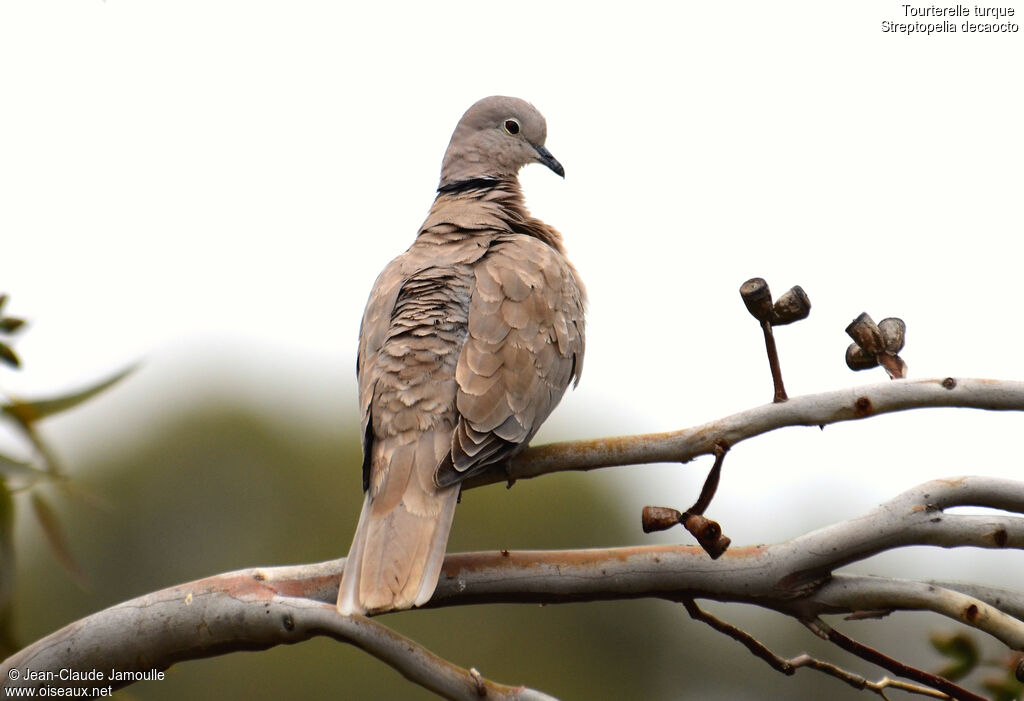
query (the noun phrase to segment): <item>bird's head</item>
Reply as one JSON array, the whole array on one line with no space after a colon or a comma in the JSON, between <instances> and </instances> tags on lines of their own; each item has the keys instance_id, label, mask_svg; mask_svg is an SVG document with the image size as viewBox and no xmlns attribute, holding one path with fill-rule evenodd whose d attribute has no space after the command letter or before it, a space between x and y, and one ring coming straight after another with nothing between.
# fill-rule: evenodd
<instances>
[{"instance_id":1,"label":"bird's head","mask_svg":"<svg viewBox=\"0 0 1024 701\"><path fill-rule=\"evenodd\" d=\"M546 125L544 117L529 102L513 97L493 96L482 99L469 108L459 122L453 134L443 161L440 187L476 179L505 179L516 176L520 168L529 163L540 162L564 178L564 169L545 147Z\"/></svg>"}]
</instances>

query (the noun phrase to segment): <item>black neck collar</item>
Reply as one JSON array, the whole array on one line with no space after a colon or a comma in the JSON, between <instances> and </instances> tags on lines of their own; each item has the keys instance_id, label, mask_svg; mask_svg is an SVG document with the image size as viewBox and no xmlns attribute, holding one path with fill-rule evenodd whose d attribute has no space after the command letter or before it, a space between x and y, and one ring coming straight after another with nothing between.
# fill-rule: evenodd
<instances>
[{"instance_id":1,"label":"black neck collar","mask_svg":"<svg viewBox=\"0 0 1024 701\"><path fill-rule=\"evenodd\" d=\"M451 194L483 189L490 189L496 186L500 182L498 179L485 177L467 179L446 184L438 187L437 192L440 194Z\"/></svg>"}]
</instances>

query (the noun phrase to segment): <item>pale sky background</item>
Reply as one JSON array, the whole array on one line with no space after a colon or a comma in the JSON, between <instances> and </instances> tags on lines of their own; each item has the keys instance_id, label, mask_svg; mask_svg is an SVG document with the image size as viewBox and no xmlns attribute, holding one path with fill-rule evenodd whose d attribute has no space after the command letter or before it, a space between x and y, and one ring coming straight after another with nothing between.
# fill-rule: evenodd
<instances>
[{"instance_id":1,"label":"pale sky background","mask_svg":"<svg viewBox=\"0 0 1024 701\"><path fill-rule=\"evenodd\" d=\"M581 386L564 400L537 441L683 428L770 401L771 385L759 330L737 294L747 277L765 276L776 295L799 283L814 302L810 319L777 332L784 374L792 396L885 380L882 370L853 374L844 365L845 327L861 311L907 320L910 376L1023 378L1021 294L1024 174L1024 35L883 35L881 21L903 17L901 2L435 3L20 1L0 3L0 290L12 295L6 311L32 321L15 345L27 364L19 374L0 370L0 387L31 397L75 388L144 356L144 369L97 404L91 422L87 408L46 428L65 456L113 440L143 415L146 395L184 402L174 384L190 371L270 406L300 407L320 422L340 420L355 411L354 361L359 320L372 280L389 259L408 247L434 196L442 155L458 118L475 99L504 93L531 100L548 118L548 147L567 169L564 181L538 165L525 168L522 179L531 211L560 229L590 293L586 365ZM1021 476L1021 416L930 410L826 429L788 429L736 447L714 508L736 542L791 537L794 513L824 524L857 513L925 479L964 473ZM686 507L708 465L668 466L623 470L625 510L653 502Z\"/></svg>"}]
</instances>

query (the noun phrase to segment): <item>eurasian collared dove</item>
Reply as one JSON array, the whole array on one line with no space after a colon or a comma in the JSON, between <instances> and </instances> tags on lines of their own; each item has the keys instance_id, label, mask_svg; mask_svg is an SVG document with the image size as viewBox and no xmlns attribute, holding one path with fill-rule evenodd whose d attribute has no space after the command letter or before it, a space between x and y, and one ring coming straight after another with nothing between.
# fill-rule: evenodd
<instances>
[{"instance_id":1,"label":"eurasian collared dove","mask_svg":"<svg viewBox=\"0 0 1024 701\"><path fill-rule=\"evenodd\" d=\"M584 287L565 254L560 233L528 214L516 174L523 165L537 161L563 177L564 169L545 147L546 122L533 106L518 98L493 96L475 103L458 123L444 157L437 197L412 246L388 265L376 280L362 319L357 367L362 424L364 504L343 574L337 607L343 613L374 613L422 605L430 599L438 581L461 481L487 466L505 463L524 449L561 398L570 381L579 381L584 351Z\"/></svg>"}]
</instances>

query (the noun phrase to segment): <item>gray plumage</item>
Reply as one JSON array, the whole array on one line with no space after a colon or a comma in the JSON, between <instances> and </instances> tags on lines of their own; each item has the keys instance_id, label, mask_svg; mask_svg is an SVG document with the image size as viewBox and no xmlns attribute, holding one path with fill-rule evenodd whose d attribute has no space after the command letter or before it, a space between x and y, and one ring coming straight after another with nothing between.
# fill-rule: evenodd
<instances>
[{"instance_id":1,"label":"gray plumage","mask_svg":"<svg viewBox=\"0 0 1024 701\"><path fill-rule=\"evenodd\" d=\"M363 435L365 501L343 575L337 608L343 613L373 613L425 604L436 588L462 479L487 466L504 463L523 450L559 401L569 383L580 378L584 349L584 287L565 254L560 233L528 214L516 175L522 166L537 161L563 176L562 167L545 148L546 123L535 107L514 97L489 97L474 104L460 120L445 154L437 197L412 246L384 269L372 289L362 321L357 368Z\"/></svg>"}]
</instances>

